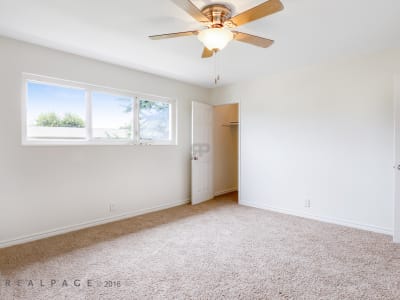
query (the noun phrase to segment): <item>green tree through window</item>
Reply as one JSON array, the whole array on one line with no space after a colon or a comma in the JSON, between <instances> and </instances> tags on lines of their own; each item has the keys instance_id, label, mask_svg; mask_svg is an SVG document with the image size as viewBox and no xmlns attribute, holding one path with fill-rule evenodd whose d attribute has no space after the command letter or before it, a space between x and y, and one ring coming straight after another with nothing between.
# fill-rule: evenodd
<instances>
[{"instance_id":1,"label":"green tree through window","mask_svg":"<svg viewBox=\"0 0 400 300\"><path fill-rule=\"evenodd\" d=\"M83 128L85 127L85 123L82 118L75 114L70 113L66 113L63 118L60 118L56 113L52 112L48 113L43 113L39 115L36 121L36 126L47 127L56 127L79 128Z\"/></svg>"}]
</instances>

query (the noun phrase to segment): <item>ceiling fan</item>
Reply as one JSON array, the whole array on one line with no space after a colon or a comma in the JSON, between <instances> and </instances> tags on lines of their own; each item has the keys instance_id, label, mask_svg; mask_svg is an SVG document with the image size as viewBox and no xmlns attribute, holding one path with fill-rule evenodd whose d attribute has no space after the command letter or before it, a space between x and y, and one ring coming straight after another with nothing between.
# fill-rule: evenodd
<instances>
[{"instance_id":1,"label":"ceiling fan","mask_svg":"<svg viewBox=\"0 0 400 300\"><path fill-rule=\"evenodd\" d=\"M202 54L202 58L212 57L214 53L224 48L231 40L235 40L256 46L266 48L273 44L273 40L268 39L233 30L237 27L283 10L283 5L280 0L270 0L232 17L232 12L231 8L224 4L212 4L205 7L201 10L189 0L170 0L189 14L200 23L208 28L199 30L173 33L149 36L150 39L155 40L197 35L199 40L204 44L204 49Z\"/></svg>"}]
</instances>

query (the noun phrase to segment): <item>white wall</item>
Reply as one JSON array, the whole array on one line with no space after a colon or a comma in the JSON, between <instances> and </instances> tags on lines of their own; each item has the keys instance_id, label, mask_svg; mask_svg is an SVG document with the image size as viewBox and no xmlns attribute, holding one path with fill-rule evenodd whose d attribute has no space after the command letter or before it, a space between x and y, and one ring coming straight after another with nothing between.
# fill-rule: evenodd
<instances>
[{"instance_id":1,"label":"white wall","mask_svg":"<svg viewBox=\"0 0 400 300\"><path fill-rule=\"evenodd\" d=\"M389 50L377 54L338 61L334 63L316 66L270 77L216 89L211 93L215 103L241 101L241 167L241 203L368 229L388 233L393 232L393 75L400 70L400 50ZM305 199L311 199L311 208L304 208Z\"/></svg>"},{"instance_id":2,"label":"white wall","mask_svg":"<svg viewBox=\"0 0 400 300\"><path fill-rule=\"evenodd\" d=\"M213 116L214 120L214 132L213 136L214 144L214 177L214 194L219 195L227 192L236 191L238 188L238 134L239 130L238 126L234 126L228 127L223 125L229 124L229 122L236 122L239 120L238 111L238 104L231 104L227 105L222 105L214 106Z\"/></svg>"},{"instance_id":3,"label":"white wall","mask_svg":"<svg viewBox=\"0 0 400 300\"><path fill-rule=\"evenodd\" d=\"M0 247L21 241L19 238L92 221L127 213L137 213L156 208L183 203L190 198L190 143L191 101L208 101L208 90L171 80L28 44L0 37L0 207ZM178 146L101 146L33 147L21 146L21 90L22 72L26 72L123 89L176 98L178 102ZM109 211L109 202L116 202L117 210L112 215Z\"/></svg>"},{"instance_id":4,"label":"white wall","mask_svg":"<svg viewBox=\"0 0 400 300\"><path fill-rule=\"evenodd\" d=\"M182 203L190 197L190 118L191 100L207 102L210 91L175 81L0 37L0 247L19 242L21 238L83 223L98 221L123 214L136 213ZM241 101L242 150L241 155L242 164L241 203L297 214L389 233L393 231L393 73L400 73L400 49L368 56L345 60L217 89L212 92L214 104ZM178 98L178 146L130 147L126 146L32 147L21 146L21 72L27 72L170 97ZM109 202L117 203L117 211L111 214L109 210ZM304 208L304 199L311 199L311 208Z\"/></svg>"}]
</instances>

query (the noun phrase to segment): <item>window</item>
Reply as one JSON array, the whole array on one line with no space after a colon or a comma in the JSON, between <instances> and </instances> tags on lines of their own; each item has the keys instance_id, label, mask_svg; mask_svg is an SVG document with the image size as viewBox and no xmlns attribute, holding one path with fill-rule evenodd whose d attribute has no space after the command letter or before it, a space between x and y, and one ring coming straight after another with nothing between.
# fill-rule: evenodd
<instances>
[{"instance_id":1,"label":"window","mask_svg":"<svg viewBox=\"0 0 400 300\"><path fill-rule=\"evenodd\" d=\"M27 137L30 139L44 140L42 139L52 140L56 139L77 140L86 138L85 119L85 111L86 103L85 91L81 89L72 88L33 82L28 82L27 87Z\"/></svg>"},{"instance_id":2,"label":"window","mask_svg":"<svg viewBox=\"0 0 400 300\"><path fill-rule=\"evenodd\" d=\"M143 140L149 140L168 141L171 137L170 130L171 126L170 122L171 118L170 114L171 110L169 103L155 101L143 100L139 100L139 126L140 138Z\"/></svg>"},{"instance_id":3,"label":"window","mask_svg":"<svg viewBox=\"0 0 400 300\"><path fill-rule=\"evenodd\" d=\"M96 92L92 92L92 120L93 138L98 139L103 139L126 140L132 139L133 135L133 121L132 117L133 107L133 99L128 97L109 94Z\"/></svg>"},{"instance_id":4,"label":"window","mask_svg":"<svg viewBox=\"0 0 400 300\"><path fill-rule=\"evenodd\" d=\"M40 76L26 74L24 80L25 95L24 100L23 137L23 144L53 145L62 144L72 145L87 144L136 144L171 145L176 144L176 101L160 97L141 95L126 91L122 91L85 84L53 79Z\"/></svg>"}]
</instances>

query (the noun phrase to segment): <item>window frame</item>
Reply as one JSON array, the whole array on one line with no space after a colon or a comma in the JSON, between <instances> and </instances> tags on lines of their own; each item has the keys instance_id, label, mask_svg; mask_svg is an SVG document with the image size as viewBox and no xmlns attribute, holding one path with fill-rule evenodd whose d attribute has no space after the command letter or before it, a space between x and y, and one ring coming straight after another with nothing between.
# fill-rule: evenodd
<instances>
[{"instance_id":1,"label":"window frame","mask_svg":"<svg viewBox=\"0 0 400 300\"><path fill-rule=\"evenodd\" d=\"M61 79L45 76L26 73L22 73L22 83L21 128L22 146L81 146L96 146L121 145L134 146L138 145L147 146L155 145L174 146L178 146L177 125L177 100L172 98L152 95L125 90ZM28 97L28 91L27 87L29 82L85 90L85 119L86 138L81 140L49 139L30 139L27 135L27 119L28 113L27 109ZM118 96L128 97L132 99L133 106L132 113L133 134L131 139L118 140L110 139L97 139L93 138L92 116L93 112L92 107L92 92L103 93ZM139 130L139 100L145 100L159 102L164 102L170 104L170 133L171 139L167 141L163 140L141 140Z\"/></svg>"}]
</instances>

